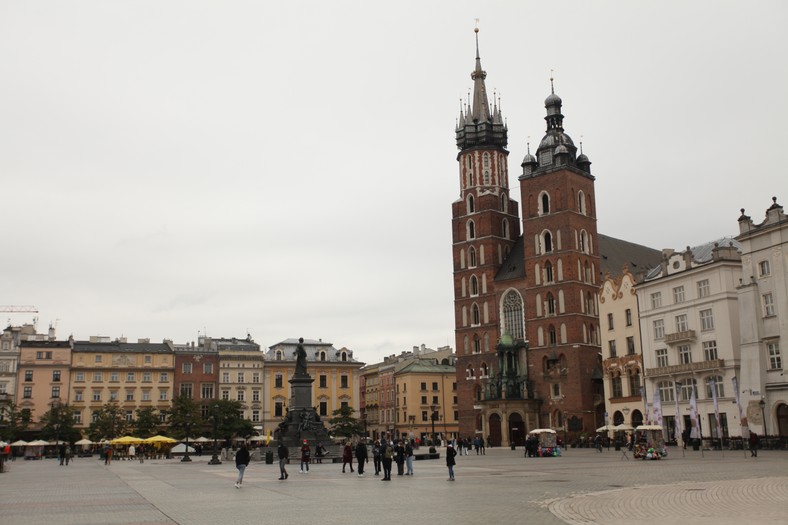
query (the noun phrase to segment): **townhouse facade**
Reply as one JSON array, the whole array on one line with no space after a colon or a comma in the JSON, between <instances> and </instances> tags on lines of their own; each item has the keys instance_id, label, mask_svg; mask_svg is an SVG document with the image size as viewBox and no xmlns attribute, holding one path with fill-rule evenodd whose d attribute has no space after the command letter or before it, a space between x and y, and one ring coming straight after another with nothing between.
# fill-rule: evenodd
<instances>
[{"instance_id":1,"label":"townhouse facade","mask_svg":"<svg viewBox=\"0 0 788 525\"><path fill-rule=\"evenodd\" d=\"M748 422L748 427L762 435L788 436L788 378L785 373L786 366L785 353L788 337L788 220L781 206L774 197L762 223L756 224L742 211L738 221L740 234L735 238L741 243L742 259L742 278L738 288L740 324L741 370L738 387L744 414Z\"/></svg>"},{"instance_id":2,"label":"townhouse facade","mask_svg":"<svg viewBox=\"0 0 788 525\"><path fill-rule=\"evenodd\" d=\"M693 438L721 438L741 436L741 423L734 399L734 378L737 374L740 359L739 342L739 310L737 289L741 276L740 244L733 238L724 238L680 252L665 249L662 264L650 271L636 289L640 312L640 329L643 341L643 362L647 403L646 418L649 422L662 425L667 439L676 439L684 429L690 429ZM697 406L697 425L693 424L691 402L693 395Z\"/></svg>"}]
</instances>

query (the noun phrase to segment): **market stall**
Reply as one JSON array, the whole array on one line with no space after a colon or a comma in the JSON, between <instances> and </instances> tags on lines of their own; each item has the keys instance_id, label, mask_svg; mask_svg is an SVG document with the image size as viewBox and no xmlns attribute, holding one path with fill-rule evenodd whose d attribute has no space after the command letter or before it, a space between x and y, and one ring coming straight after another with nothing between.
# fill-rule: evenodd
<instances>
[{"instance_id":1,"label":"market stall","mask_svg":"<svg viewBox=\"0 0 788 525\"><path fill-rule=\"evenodd\" d=\"M635 430L635 443L633 447L633 455L636 459L651 460L657 460L665 458L667 455L662 427L658 425L640 425Z\"/></svg>"},{"instance_id":2,"label":"market stall","mask_svg":"<svg viewBox=\"0 0 788 525\"><path fill-rule=\"evenodd\" d=\"M555 430L549 429L533 429L528 434L528 438L536 441L536 455L540 457L556 457L561 455L561 450L557 443L557 435Z\"/></svg>"}]
</instances>

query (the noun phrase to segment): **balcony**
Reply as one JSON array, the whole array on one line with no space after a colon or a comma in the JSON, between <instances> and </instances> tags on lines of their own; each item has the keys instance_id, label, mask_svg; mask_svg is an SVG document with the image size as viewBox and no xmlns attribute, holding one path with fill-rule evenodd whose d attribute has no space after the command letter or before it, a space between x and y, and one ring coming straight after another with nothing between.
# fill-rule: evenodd
<instances>
[{"instance_id":1,"label":"balcony","mask_svg":"<svg viewBox=\"0 0 788 525\"><path fill-rule=\"evenodd\" d=\"M693 363L689 363L648 369L646 371L646 375L651 378L659 376L670 376L684 373L717 370L724 368L725 363L723 359L716 359L718 360L705 361Z\"/></svg>"},{"instance_id":2,"label":"balcony","mask_svg":"<svg viewBox=\"0 0 788 525\"><path fill-rule=\"evenodd\" d=\"M675 344L683 342L690 342L696 340L696 334L695 330L688 330L669 334L665 334L664 339L665 343L670 344Z\"/></svg>"}]
</instances>

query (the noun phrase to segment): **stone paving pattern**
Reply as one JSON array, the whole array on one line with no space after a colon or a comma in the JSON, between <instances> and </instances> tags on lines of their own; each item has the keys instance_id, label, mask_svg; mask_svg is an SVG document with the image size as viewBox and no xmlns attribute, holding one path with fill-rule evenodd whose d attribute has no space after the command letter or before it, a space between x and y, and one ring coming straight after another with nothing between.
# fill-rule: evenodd
<instances>
[{"instance_id":1,"label":"stone paving pattern","mask_svg":"<svg viewBox=\"0 0 788 525\"><path fill-rule=\"evenodd\" d=\"M414 462L414 477L392 475L392 482L380 482L370 462L365 477L341 472L341 464L312 465L309 474L299 474L297 461L289 465L290 479L278 482L278 465L253 462L247 470L242 490L233 488L236 472L232 460L212 467L205 455L185 464L176 459L139 462L115 461L108 467L96 458L78 458L67 467L50 460L11 462L0 478L0 522L4 525L30 525L58 523L64 525L103 525L164 524L195 525L273 523L279 525L317 523L324 524L372 522L376 524L429 523L450 521L454 524L505 523L552 524L693 524L788 523L788 451L762 451L756 459L741 451L705 452L671 450L670 458L658 461L624 460L620 452L571 449L561 458L523 458L523 451L497 448L480 457L473 453L457 458L456 482L448 482L444 459Z\"/></svg>"}]
</instances>

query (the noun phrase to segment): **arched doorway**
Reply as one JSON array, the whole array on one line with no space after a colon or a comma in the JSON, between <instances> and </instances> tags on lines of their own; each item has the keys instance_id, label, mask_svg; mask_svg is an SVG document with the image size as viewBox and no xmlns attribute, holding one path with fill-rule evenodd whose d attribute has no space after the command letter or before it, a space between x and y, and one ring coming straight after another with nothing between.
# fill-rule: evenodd
<instances>
[{"instance_id":1,"label":"arched doorway","mask_svg":"<svg viewBox=\"0 0 788 525\"><path fill-rule=\"evenodd\" d=\"M623 413L619 411L616 411L613 416L613 425L619 425L624 423L625 419Z\"/></svg>"},{"instance_id":2,"label":"arched doorway","mask_svg":"<svg viewBox=\"0 0 788 525\"><path fill-rule=\"evenodd\" d=\"M497 447L501 447L501 419L500 415L496 414L492 414L489 418L489 439L492 446Z\"/></svg>"},{"instance_id":3,"label":"arched doorway","mask_svg":"<svg viewBox=\"0 0 788 525\"><path fill-rule=\"evenodd\" d=\"M777 431L777 435L781 436L788 436L788 405L782 403L776 408Z\"/></svg>"},{"instance_id":4,"label":"arched doorway","mask_svg":"<svg viewBox=\"0 0 788 525\"><path fill-rule=\"evenodd\" d=\"M634 427L637 427L643 424L643 414L638 410L634 410L632 413L631 425Z\"/></svg>"},{"instance_id":5,"label":"arched doorway","mask_svg":"<svg viewBox=\"0 0 788 525\"><path fill-rule=\"evenodd\" d=\"M524 446L525 442L525 424L520 413L512 413L509 417L509 440L510 446L513 442L517 446Z\"/></svg>"}]
</instances>

